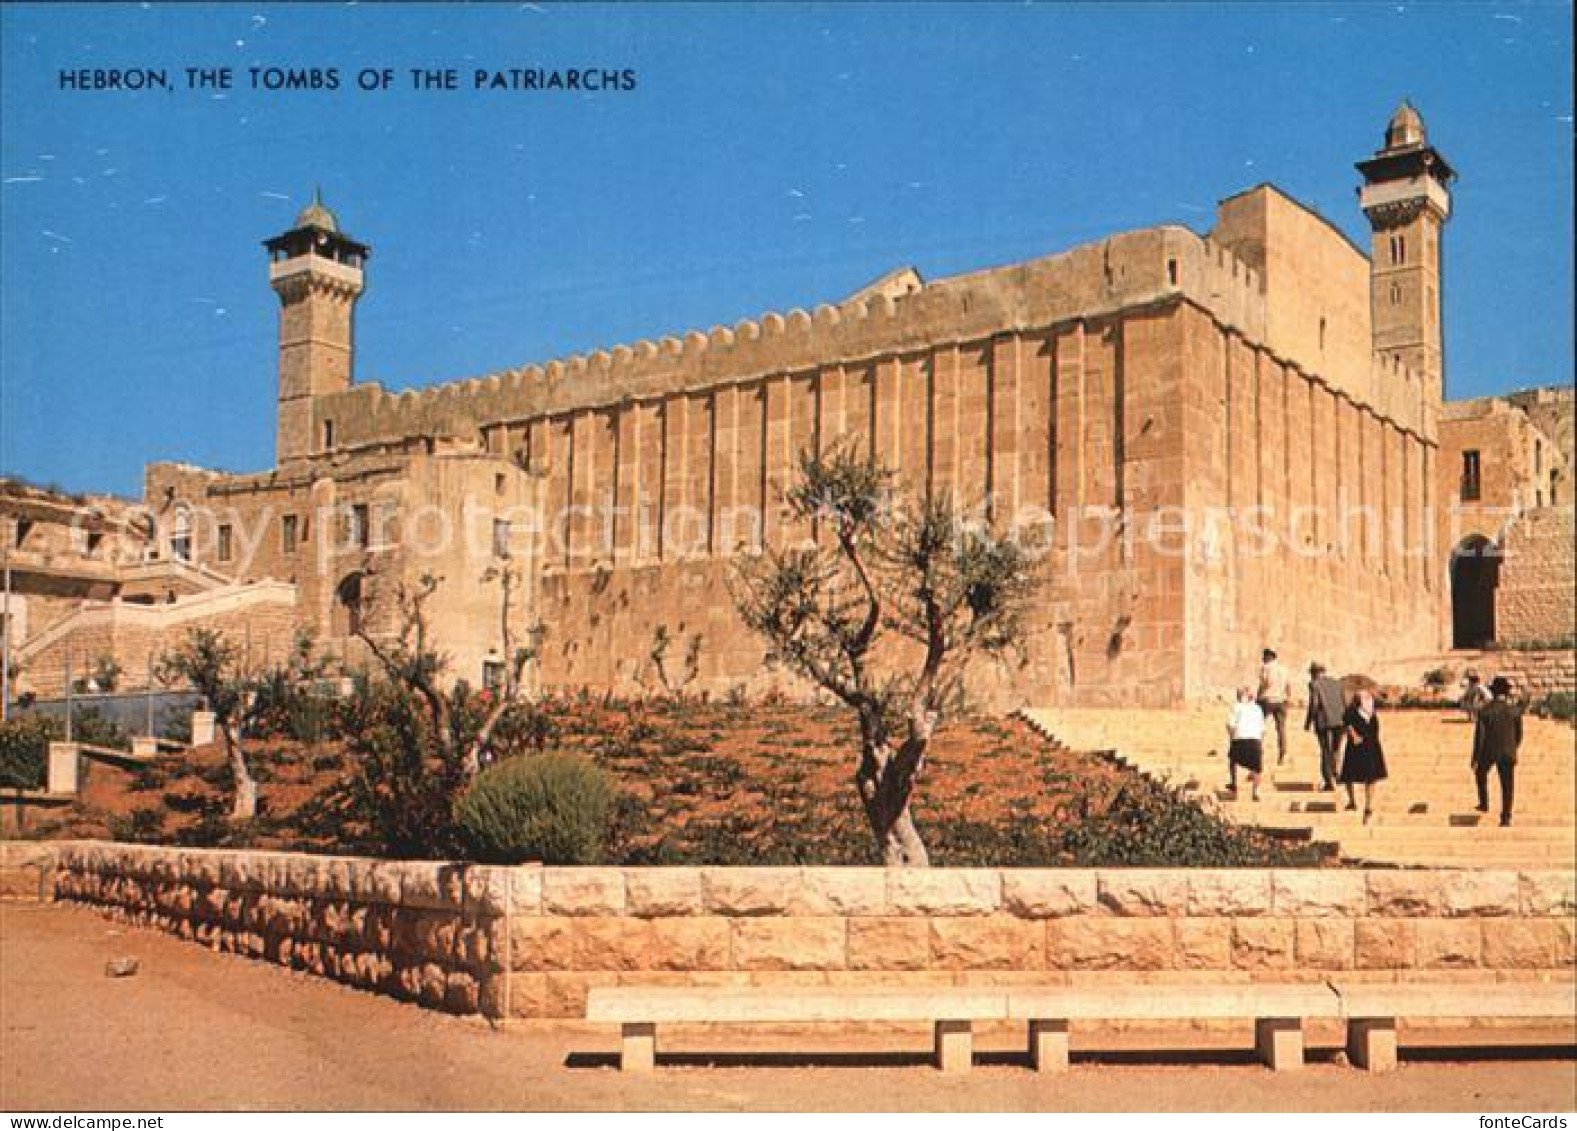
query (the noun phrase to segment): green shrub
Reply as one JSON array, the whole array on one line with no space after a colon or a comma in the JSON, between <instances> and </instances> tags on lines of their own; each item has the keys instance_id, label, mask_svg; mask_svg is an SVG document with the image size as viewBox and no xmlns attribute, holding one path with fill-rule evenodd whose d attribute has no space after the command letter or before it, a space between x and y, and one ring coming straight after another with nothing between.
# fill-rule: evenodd
<instances>
[{"instance_id":1,"label":"green shrub","mask_svg":"<svg viewBox=\"0 0 1577 1131\"><path fill-rule=\"evenodd\" d=\"M1430 670L1423 674L1423 683L1427 686L1434 688L1444 688L1456 678L1451 668L1439 667Z\"/></svg>"},{"instance_id":2,"label":"green shrub","mask_svg":"<svg viewBox=\"0 0 1577 1131\"><path fill-rule=\"evenodd\" d=\"M589 761L569 755L551 753L510 759L480 774L455 810L457 826L476 859L498 863L540 861L546 864L589 864L601 860L614 795L606 775Z\"/></svg>"},{"instance_id":3,"label":"green shrub","mask_svg":"<svg viewBox=\"0 0 1577 1131\"><path fill-rule=\"evenodd\" d=\"M23 789L41 789L46 784L48 747L50 742L64 740L64 725L61 720L43 716L23 715L0 724L0 788ZM129 738L123 730L96 709L90 707L73 710L73 741L121 749L129 749Z\"/></svg>"},{"instance_id":4,"label":"green shrub","mask_svg":"<svg viewBox=\"0 0 1577 1131\"><path fill-rule=\"evenodd\" d=\"M1573 721L1577 716L1577 695L1569 691L1550 692L1530 706L1532 713L1538 716L1565 721Z\"/></svg>"},{"instance_id":5,"label":"green shrub","mask_svg":"<svg viewBox=\"0 0 1577 1131\"><path fill-rule=\"evenodd\" d=\"M57 735L50 721L39 717L24 716L0 723L0 787L15 789L40 789L45 785L48 744Z\"/></svg>"},{"instance_id":6,"label":"green shrub","mask_svg":"<svg viewBox=\"0 0 1577 1131\"><path fill-rule=\"evenodd\" d=\"M258 679L251 717L250 735L263 738L289 738L305 744L314 744L324 741L330 734L336 710L335 698L322 692L316 685L283 668L274 668Z\"/></svg>"},{"instance_id":7,"label":"green shrub","mask_svg":"<svg viewBox=\"0 0 1577 1131\"><path fill-rule=\"evenodd\" d=\"M130 750L130 736L121 726L93 706L73 706L71 713L72 720L71 741L121 750ZM65 739L63 722L50 719L52 739L59 741Z\"/></svg>"},{"instance_id":8,"label":"green shrub","mask_svg":"<svg viewBox=\"0 0 1577 1131\"><path fill-rule=\"evenodd\" d=\"M165 812L158 808L138 808L125 815L113 814L108 817L107 828L111 839L121 842L158 844L162 842L164 836Z\"/></svg>"},{"instance_id":9,"label":"green shrub","mask_svg":"<svg viewBox=\"0 0 1577 1131\"><path fill-rule=\"evenodd\" d=\"M1141 777L1122 783L1110 797L1097 799L1105 806L1097 812L1086 797L1064 811L1058 846L1068 863L1076 866L1177 867L1305 867L1324 863L1329 849L1318 844L1284 845L1256 830L1231 824L1188 799L1174 788Z\"/></svg>"},{"instance_id":10,"label":"green shrub","mask_svg":"<svg viewBox=\"0 0 1577 1131\"><path fill-rule=\"evenodd\" d=\"M159 715L155 725L155 733L157 737L184 745L190 745L192 741L191 707L183 706L166 706Z\"/></svg>"}]
</instances>

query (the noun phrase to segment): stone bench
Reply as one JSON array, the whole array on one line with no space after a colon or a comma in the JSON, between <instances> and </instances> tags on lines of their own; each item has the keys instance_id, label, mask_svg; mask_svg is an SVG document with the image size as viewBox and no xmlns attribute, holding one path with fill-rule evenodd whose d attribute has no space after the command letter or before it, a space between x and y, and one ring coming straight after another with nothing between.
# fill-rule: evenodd
<instances>
[{"instance_id":1,"label":"stone bench","mask_svg":"<svg viewBox=\"0 0 1577 1131\"><path fill-rule=\"evenodd\" d=\"M650 1071L655 1062L657 1024L923 1022L933 1024L936 1067L949 1072L968 1071L973 1061L973 1023L978 1020L1020 1020L1028 1022L1030 1060L1038 1071L1059 1071L1067 1068L1069 1023L1078 1020L1190 1020L1198 1018L1246 1018L1255 1020L1256 1053L1276 1071L1300 1067L1303 1060L1302 1020L1306 1017L1341 1017L1337 996L1325 984L1185 985L1140 985L1123 987L978 990L945 987L898 990L745 989L619 987L593 988L588 995L587 1020L622 1025L621 1068L626 1071Z\"/></svg>"},{"instance_id":2,"label":"stone bench","mask_svg":"<svg viewBox=\"0 0 1577 1131\"><path fill-rule=\"evenodd\" d=\"M1202 983L1185 985L1143 984L1126 987L1081 987L1009 990L1008 1018L1028 1022L1031 1063L1039 1071L1063 1071L1069 1066L1069 1022L1079 1020L1136 1020L1253 1019L1255 1024L1255 1048L1258 1058L1274 1070L1285 1071L1303 1066L1302 1020L1306 1018L1334 1018L1340 1016L1340 1003L1330 987L1319 983L1221 985Z\"/></svg>"},{"instance_id":3,"label":"stone bench","mask_svg":"<svg viewBox=\"0 0 1577 1131\"><path fill-rule=\"evenodd\" d=\"M975 1021L1000 1021L1008 1016L1008 995L1002 991L922 987L913 991L800 989L713 989L701 986L661 987L620 986L591 989L587 996L587 1021L615 1022L623 1028L618 1066L628 1073L648 1073L656 1062L656 1031L662 1022L669 1024L808 1024L812 1022L888 1021L924 1021L934 1025L936 1066L946 1073L964 1073L975 1056Z\"/></svg>"},{"instance_id":4,"label":"stone bench","mask_svg":"<svg viewBox=\"0 0 1577 1131\"><path fill-rule=\"evenodd\" d=\"M735 1023L926 1022L934 1024L934 1053L938 1069L962 1073L972 1066L974 1020L1001 1020L1007 1018L1007 994L1001 991L954 988L919 988L912 990L818 990L799 988L733 990L695 987L673 988L615 987L589 990L586 1016L589 1021L619 1023L622 1027L620 1069L629 1072L649 1072L655 1064L655 1033L658 1023Z\"/></svg>"},{"instance_id":5,"label":"stone bench","mask_svg":"<svg viewBox=\"0 0 1577 1131\"><path fill-rule=\"evenodd\" d=\"M1347 1055L1354 1065L1376 1072L1394 1070L1397 1065L1397 1018L1420 1020L1447 1018L1485 1018L1569 1021L1577 1016L1577 983L1533 984L1468 982L1448 985L1396 984L1335 984L1341 1005L1341 1016L1347 1019Z\"/></svg>"}]
</instances>

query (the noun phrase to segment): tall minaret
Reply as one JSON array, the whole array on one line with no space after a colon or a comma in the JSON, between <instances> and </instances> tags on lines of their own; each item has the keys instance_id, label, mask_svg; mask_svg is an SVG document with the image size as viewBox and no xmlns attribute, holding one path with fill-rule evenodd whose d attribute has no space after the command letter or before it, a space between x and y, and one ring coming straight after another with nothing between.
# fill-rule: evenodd
<instances>
[{"instance_id":1,"label":"tall minaret","mask_svg":"<svg viewBox=\"0 0 1577 1131\"><path fill-rule=\"evenodd\" d=\"M1365 178L1359 201L1371 224L1371 299L1374 351L1399 360L1429 377L1436 401L1443 393L1441 290L1442 229L1451 212L1450 184L1456 175L1442 155L1429 145L1423 120L1416 109L1404 100L1390 120L1382 150L1356 166Z\"/></svg>"},{"instance_id":2,"label":"tall minaret","mask_svg":"<svg viewBox=\"0 0 1577 1131\"><path fill-rule=\"evenodd\" d=\"M299 214L292 229L263 243L271 255L270 284L280 298L277 463L284 465L333 448L336 442L330 421L314 426L313 398L349 388L353 380L354 306L364 287L363 265L371 249L340 232L337 220L315 192L313 201Z\"/></svg>"}]
</instances>

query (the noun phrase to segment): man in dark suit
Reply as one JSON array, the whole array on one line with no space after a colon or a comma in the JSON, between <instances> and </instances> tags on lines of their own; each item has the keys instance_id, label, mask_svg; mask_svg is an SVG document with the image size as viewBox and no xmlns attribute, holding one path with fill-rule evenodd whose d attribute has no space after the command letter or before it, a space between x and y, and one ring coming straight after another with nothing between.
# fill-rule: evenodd
<instances>
[{"instance_id":1,"label":"man in dark suit","mask_svg":"<svg viewBox=\"0 0 1577 1131\"><path fill-rule=\"evenodd\" d=\"M1316 734L1321 754L1320 767L1324 791L1334 791L1342 743L1345 730L1344 720L1345 706L1340 683L1326 674L1326 667L1315 661L1309 668L1308 702L1304 727L1305 731L1313 730Z\"/></svg>"},{"instance_id":2,"label":"man in dark suit","mask_svg":"<svg viewBox=\"0 0 1577 1131\"><path fill-rule=\"evenodd\" d=\"M1477 787L1479 812L1488 812L1488 775L1493 766L1500 780L1502 797L1500 824L1503 828L1511 824L1514 789L1515 763L1523 732L1522 712L1511 700L1511 685L1505 677L1497 676L1490 684L1491 701L1479 711L1476 722L1472 761Z\"/></svg>"}]
</instances>

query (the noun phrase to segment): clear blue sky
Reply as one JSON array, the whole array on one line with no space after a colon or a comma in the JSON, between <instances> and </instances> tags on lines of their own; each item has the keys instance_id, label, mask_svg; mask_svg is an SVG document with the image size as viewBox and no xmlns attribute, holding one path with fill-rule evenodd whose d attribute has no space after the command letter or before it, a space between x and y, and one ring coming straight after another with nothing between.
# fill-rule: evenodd
<instances>
[{"instance_id":1,"label":"clear blue sky","mask_svg":"<svg viewBox=\"0 0 1577 1131\"><path fill-rule=\"evenodd\" d=\"M1571 380L1573 365L1571 10L1570 4L1002 5L693 7L153 5L0 7L3 34L0 189L3 278L0 469L68 487L138 493L143 462L170 458L243 471L271 465L277 310L259 240L284 230L318 183L346 230L375 248L358 320L358 376L401 389L838 298L898 264L914 264L928 278L1049 253L1117 231L1171 221L1208 231L1217 199L1267 179L1309 203L1367 247L1352 162L1372 152L1398 99L1411 97L1461 177L1446 247L1449 396ZM637 70L634 93L411 92L405 71L414 66L473 68L604 66ZM82 93L57 89L62 67L235 67L238 87L227 93ZM249 66L337 67L339 91L263 93L247 88ZM361 94L354 77L364 67L395 67L397 90Z\"/></svg>"}]
</instances>

